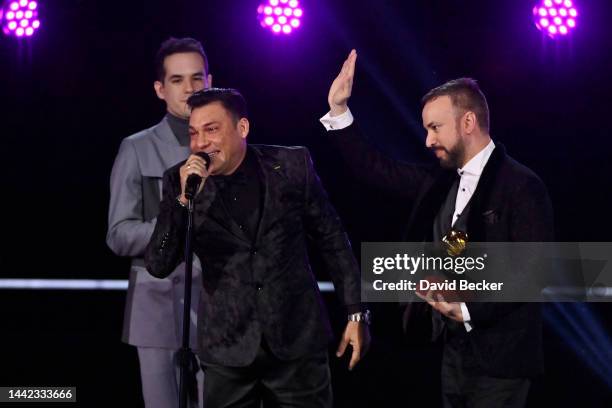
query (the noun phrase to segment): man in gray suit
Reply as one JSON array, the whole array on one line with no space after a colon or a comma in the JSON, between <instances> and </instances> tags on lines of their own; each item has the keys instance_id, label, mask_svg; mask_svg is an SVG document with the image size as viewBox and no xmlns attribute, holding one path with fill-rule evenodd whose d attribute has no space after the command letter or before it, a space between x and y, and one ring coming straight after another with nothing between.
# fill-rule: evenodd
<instances>
[{"instance_id":1,"label":"man in gray suit","mask_svg":"<svg viewBox=\"0 0 612 408\"><path fill-rule=\"evenodd\" d=\"M166 103L167 113L159 124L125 138L122 142L111 173L111 194L109 210L109 226L106 239L108 245L115 254L132 258L122 337L122 341L137 347L139 359L144 402L147 408L156 407L170 408L178 405L178 363L175 355L181 344L184 279L184 263L180 264L169 276L162 280L151 277L144 268L143 257L145 248L153 232L159 210L162 176L166 169L187 158L190 154L188 125L189 111L185 101L194 92L210 86L211 82L207 58L201 44L196 40L189 38L170 38L161 45L155 59L156 77L154 86L157 96ZM201 269L196 258L193 270L192 304L198 305L201 282ZM192 305L191 313L191 348L196 350L196 311ZM198 372L198 387L202 388L203 372Z\"/></svg>"}]
</instances>

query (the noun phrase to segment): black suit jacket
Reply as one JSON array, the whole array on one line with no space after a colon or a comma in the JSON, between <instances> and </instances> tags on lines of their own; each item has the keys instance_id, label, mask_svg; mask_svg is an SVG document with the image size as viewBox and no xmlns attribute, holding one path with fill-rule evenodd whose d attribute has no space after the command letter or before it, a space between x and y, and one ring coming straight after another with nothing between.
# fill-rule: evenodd
<instances>
[{"instance_id":1,"label":"black suit jacket","mask_svg":"<svg viewBox=\"0 0 612 408\"><path fill-rule=\"evenodd\" d=\"M553 240L553 222L552 207L544 184L532 171L507 155L503 146L498 143L486 165L470 202L470 210L466 232L471 242L549 242ZM411 242L432 241L434 220L444 201L456 175L456 170L444 170L439 166L423 166L395 161L374 150L361 135L358 127L355 123L345 129L328 132L332 140L339 148L348 163L368 165L352 166L359 178L406 200L412 207L410 219L405 231L405 240ZM500 377L524 377L539 374L543 368L541 344L541 316L539 303L466 303L474 329L467 335L483 374Z\"/></svg>"},{"instance_id":2,"label":"black suit jacket","mask_svg":"<svg viewBox=\"0 0 612 408\"><path fill-rule=\"evenodd\" d=\"M255 239L251 241L228 214L212 178L208 179L194 203L194 252L201 259L203 286L199 308L198 335L200 358L206 362L231 366L246 366L254 360L263 336L274 354L281 359L293 359L326 347L331 335L328 319L307 254L307 240L311 240L331 275L337 294L344 305L358 305L360 301L360 281L359 270L347 237L314 169L309 153L306 148L251 145L262 171L264 196L261 217ZM145 262L150 274L160 278L168 275L183 258L186 212L176 201L180 192L179 163L165 173L163 183L163 198L155 230L146 251Z\"/></svg>"}]
</instances>

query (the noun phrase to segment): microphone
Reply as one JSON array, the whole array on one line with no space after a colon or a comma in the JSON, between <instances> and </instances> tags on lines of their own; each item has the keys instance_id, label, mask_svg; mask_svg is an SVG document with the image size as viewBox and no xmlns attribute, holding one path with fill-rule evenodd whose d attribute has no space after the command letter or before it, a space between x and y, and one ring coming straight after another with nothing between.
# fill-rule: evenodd
<instances>
[{"instance_id":1,"label":"microphone","mask_svg":"<svg viewBox=\"0 0 612 408\"><path fill-rule=\"evenodd\" d=\"M190 174L187 179L185 189L185 196L188 200L192 200L195 196L196 192L197 192L201 182L203 178L196 174ZM204 152L199 152L195 154L202 158L205 162L205 166L208 171L209 165L210 167L211 160L210 156Z\"/></svg>"}]
</instances>

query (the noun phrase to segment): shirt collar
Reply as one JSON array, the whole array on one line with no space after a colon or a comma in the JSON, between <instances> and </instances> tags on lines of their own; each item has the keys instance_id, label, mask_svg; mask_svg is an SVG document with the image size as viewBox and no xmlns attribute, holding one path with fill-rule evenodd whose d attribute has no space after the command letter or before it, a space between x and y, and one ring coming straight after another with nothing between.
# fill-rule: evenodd
<instances>
[{"instance_id":1,"label":"shirt collar","mask_svg":"<svg viewBox=\"0 0 612 408\"><path fill-rule=\"evenodd\" d=\"M464 167L456 170L461 177L464 174L476 176L480 176L493 151L496 147L492 139L482 150L466 163Z\"/></svg>"},{"instance_id":2,"label":"shirt collar","mask_svg":"<svg viewBox=\"0 0 612 408\"><path fill-rule=\"evenodd\" d=\"M241 163L233 173L229 175L217 175L211 176L216 182L224 185L228 183L242 184L246 184L251 176L255 173L257 164L256 159L253 154L247 146L245 157Z\"/></svg>"}]
</instances>

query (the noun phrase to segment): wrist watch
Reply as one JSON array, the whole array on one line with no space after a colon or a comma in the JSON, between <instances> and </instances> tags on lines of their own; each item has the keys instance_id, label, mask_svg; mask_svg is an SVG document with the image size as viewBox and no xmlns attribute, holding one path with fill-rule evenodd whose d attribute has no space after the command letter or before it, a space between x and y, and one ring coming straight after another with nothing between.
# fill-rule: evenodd
<instances>
[{"instance_id":1,"label":"wrist watch","mask_svg":"<svg viewBox=\"0 0 612 408\"><path fill-rule=\"evenodd\" d=\"M183 208L188 208L188 205L183 203L180 199L182 195L183 194L179 194L176 198L177 203Z\"/></svg>"},{"instance_id":2,"label":"wrist watch","mask_svg":"<svg viewBox=\"0 0 612 408\"><path fill-rule=\"evenodd\" d=\"M368 325L372 324L371 323L371 314L370 310L365 310L364 312L360 312L351 314L348 315L348 321L358 322L362 322Z\"/></svg>"}]
</instances>

